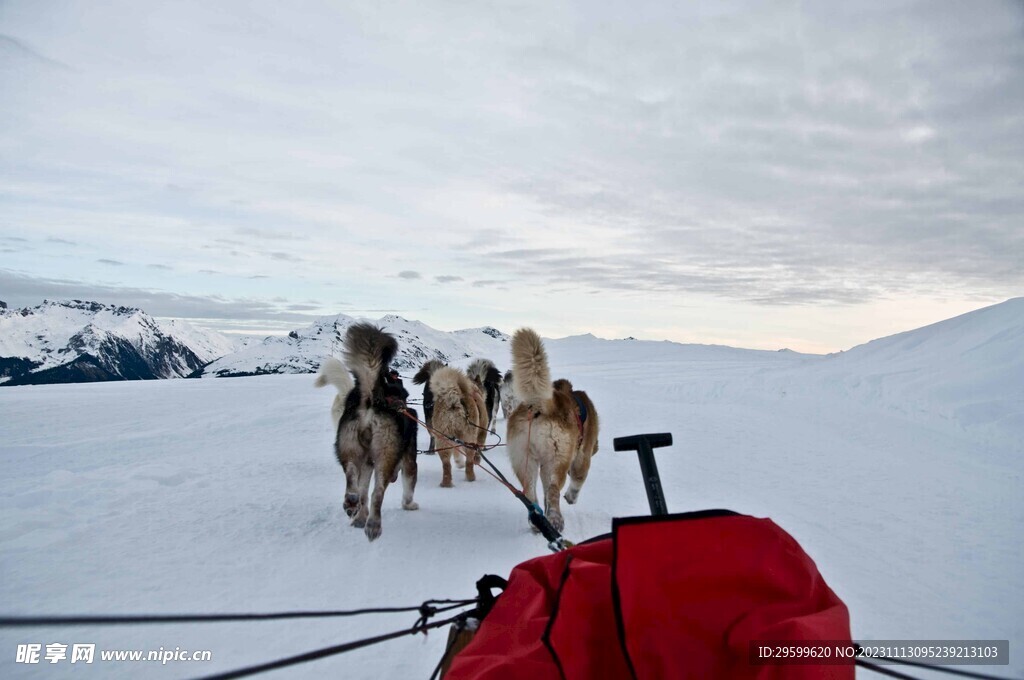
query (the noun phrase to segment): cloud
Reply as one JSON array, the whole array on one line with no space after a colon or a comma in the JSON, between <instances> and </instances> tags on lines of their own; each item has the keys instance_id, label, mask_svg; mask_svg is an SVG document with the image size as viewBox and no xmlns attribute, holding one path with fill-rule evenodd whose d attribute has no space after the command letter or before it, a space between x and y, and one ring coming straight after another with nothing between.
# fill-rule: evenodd
<instances>
[{"instance_id":1,"label":"cloud","mask_svg":"<svg viewBox=\"0 0 1024 680\"><path fill-rule=\"evenodd\" d=\"M173 270L173 268L167 265L161 264L148 264L147 267L152 269L156 269L160 270L167 271Z\"/></svg>"},{"instance_id":2,"label":"cloud","mask_svg":"<svg viewBox=\"0 0 1024 680\"><path fill-rule=\"evenodd\" d=\"M124 266L125 263L117 260L106 258L101 258L96 260L96 262L107 265L112 266Z\"/></svg>"},{"instance_id":3,"label":"cloud","mask_svg":"<svg viewBox=\"0 0 1024 680\"><path fill-rule=\"evenodd\" d=\"M4 291L4 300L13 307L35 306L45 299L81 299L137 307L154 316L183 318L222 322L224 327L230 327L232 323L276 324L283 328L311 322L317 316L299 313L304 310L287 310L283 304L258 299L230 298L214 295L184 295L162 291L91 283L70 279L35 277L0 268L0 290Z\"/></svg>"},{"instance_id":4,"label":"cloud","mask_svg":"<svg viewBox=\"0 0 1024 680\"><path fill-rule=\"evenodd\" d=\"M855 3L651 3L629 11L616 3L522 3L514 13L479 4L402 6L309 2L302 14L278 12L273 4L148 6L137 14L102 5L87 13L48 13L33 5L6 18L2 86L0 144L17 151L4 159L4 225L101 249L73 260L66 249L16 253L18 270L85 280L97 257L122 262L165 262L181 274L182 291L215 285L186 279L198 267L235 272L241 257L260 257L272 285L292 286L297 278L341 285L354 304L383 306L381 279L471 284L464 286L404 286L411 303L469 316L490 286L508 286L534 305L533 287L618 297L709 295L725 305L840 305L918 295L1010 295L1024 287L1024 144L1023 7L1018 3L989 3L983 12L953 1L895 3L872 0ZM127 266L117 274L139 291L153 282ZM269 45L276 56L269 65L246 58ZM218 291L227 296L238 292L227 276ZM78 72L55 67L46 60L72 63ZM137 234L130 247L114 237ZM458 270L461 276L420 274Z\"/></svg>"},{"instance_id":5,"label":"cloud","mask_svg":"<svg viewBox=\"0 0 1024 680\"><path fill-rule=\"evenodd\" d=\"M305 259L288 253L276 251L266 253L270 258L275 260L293 263L303 262Z\"/></svg>"},{"instance_id":6,"label":"cloud","mask_svg":"<svg viewBox=\"0 0 1024 680\"><path fill-rule=\"evenodd\" d=\"M0 55L5 55L11 57L28 59L38 64L51 68L72 72L77 70L62 62L43 55L23 42L8 35L0 34Z\"/></svg>"},{"instance_id":7,"label":"cloud","mask_svg":"<svg viewBox=\"0 0 1024 680\"><path fill-rule=\"evenodd\" d=\"M269 240L286 240L290 241L303 240L306 238L300 233L290 232L283 232L267 229L247 228L235 228L234 233L241 235L258 239ZM223 240L221 241L240 244L238 241L230 240Z\"/></svg>"}]
</instances>

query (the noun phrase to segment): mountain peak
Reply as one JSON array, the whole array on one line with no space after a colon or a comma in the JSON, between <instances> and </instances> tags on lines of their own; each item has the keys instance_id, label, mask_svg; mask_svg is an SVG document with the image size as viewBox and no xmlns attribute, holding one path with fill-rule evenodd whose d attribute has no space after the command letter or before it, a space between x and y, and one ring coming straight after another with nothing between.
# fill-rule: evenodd
<instances>
[{"instance_id":1,"label":"mountain peak","mask_svg":"<svg viewBox=\"0 0 1024 680\"><path fill-rule=\"evenodd\" d=\"M145 313L140 309L135 307L131 307L101 303L93 301L86 301L75 299L70 300L58 300L56 301L46 300L36 309L49 308L64 308L89 312L91 313L108 312L118 316L129 316L140 313Z\"/></svg>"},{"instance_id":2,"label":"mountain peak","mask_svg":"<svg viewBox=\"0 0 1024 680\"><path fill-rule=\"evenodd\" d=\"M234 348L234 343L218 333L197 328L179 320L160 322L138 308L75 299L58 301L46 300L38 306L0 314L0 382L10 385L166 378L185 376Z\"/></svg>"}]
</instances>

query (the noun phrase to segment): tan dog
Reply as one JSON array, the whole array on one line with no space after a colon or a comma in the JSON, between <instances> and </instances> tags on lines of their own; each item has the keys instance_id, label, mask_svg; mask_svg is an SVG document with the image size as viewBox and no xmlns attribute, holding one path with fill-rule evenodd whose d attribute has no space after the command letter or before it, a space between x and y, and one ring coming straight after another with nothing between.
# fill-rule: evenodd
<instances>
[{"instance_id":1,"label":"tan dog","mask_svg":"<svg viewBox=\"0 0 1024 680\"><path fill-rule=\"evenodd\" d=\"M458 467L465 466L466 481L475 481L474 465L477 461L476 451L458 444L453 439L472 445L481 446L486 442L487 411L482 391L461 371L451 367L435 365L429 368L427 363L414 380L428 379L427 386L432 397L432 409L428 424L432 431L443 468L441 487L453 487L451 465L453 451Z\"/></svg>"},{"instance_id":2,"label":"tan dog","mask_svg":"<svg viewBox=\"0 0 1024 680\"><path fill-rule=\"evenodd\" d=\"M598 450L599 419L593 404L584 392L573 390L567 379L552 383L546 352L539 336L531 329L519 329L512 338L513 381L515 394L520 402L509 416L507 424L507 438L510 461L527 497L532 501L537 502L536 482L539 472L544 498L544 511L552 525L561 532L565 524L560 509L560 494L568 475L571 481L564 499L571 504L575 503L588 474L592 457Z\"/></svg>"}]
</instances>

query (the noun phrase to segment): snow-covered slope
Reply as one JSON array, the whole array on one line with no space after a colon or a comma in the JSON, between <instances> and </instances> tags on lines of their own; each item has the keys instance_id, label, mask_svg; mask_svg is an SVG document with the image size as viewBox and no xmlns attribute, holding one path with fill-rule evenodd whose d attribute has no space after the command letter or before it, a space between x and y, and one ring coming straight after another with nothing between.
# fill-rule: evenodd
<instances>
[{"instance_id":1,"label":"snow-covered slope","mask_svg":"<svg viewBox=\"0 0 1024 680\"><path fill-rule=\"evenodd\" d=\"M193 351L200 360L207 363L232 352L245 345L247 338L236 338L190 324L180 319L156 319L157 323L164 333L173 337Z\"/></svg>"},{"instance_id":2,"label":"snow-covered slope","mask_svg":"<svg viewBox=\"0 0 1024 680\"><path fill-rule=\"evenodd\" d=\"M316 371L325 356L341 356L344 335L349 326L361 320L345 315L320 318L308 327L293 331L287 336L269 337L259 343L253 343L237 352L220 358L196 372L196 376L209 377L232 377L271 374L311 373ZM491 358L500 365L507 364L508 336L490 327L447 332L434 329L421 322L390 315L373 322L399 339L399 354L393 364L399 371L413 371L429 359L439 359L447 363L457 364L472 357L482 356Z\"/></svg>"},{"instance_id":3,"label":"snow-covered slope","mask_svg":"<svg viewBox=\"0 0 1024 680\"><path fill-rule=\"evenodd\" d=\"M1018 431L1024 424L1024 297L1014 299L921 328L873 341L809 363L807 369L770 378L775 390L789 398L817 398L822 391L838 393L859 402L883 407L914 419L990 433L998 439L999 432Z\"/></svg>"},{"instance_id":4,"label":"snow-covered slope","mask_svg":"<svg viewBox=\"0 0 1024 680\"><path fill-rule=\"evenodd\" d=\"M992 432L894 406L895 393L859 389L872 374L896 381L899 367L946 362L947 371L923 370L904 386L957 403L978 392L1013 412L1015 355L991 351L1020 328L1020 305L1015 302L830 358L582 337L548 341L553 373L588 391L601 417L600 447L577 505L563 507L567 538L577 541L608 531L612 517L648 514L636 454L614 452L612 438L644 432L673 432L675 445L656 452L670 512L722 507L771 518L797 539L850 610L854 636L862 639L1009 639L1012 650L1024 644L1024 494L1024 419L1004 417ZM487 572L506 575L516 563L548 552L542 539L530 532L522 505L487 475L443 489L437 456L419 457L418 512L402 511L400 486L389 488L383 505L383 536L373 544L349 524L342 508L344 477L331 450L330 394L314 389L310 375L274 375L241 380L200 380L33 386L0 391L0 447L7 472L0 480L0 605L6 613L253 612L415 605L430 597L472 597L474 581ZM394 614L350 619L171 626L0 629L0 678L197 678L410 626L417 615ZM275 672L273 677L426 678L446 646L441 630ZM31 668L13 661L18 643L95 643L100 650L211 649L212 662L44 664ZM1011 653L1011 666L976 669L1012 678L1024 675L1024 658ZM511 475L507 457L496 448L493 461Z\"/></svg>"},{"instance_id":5,"label":"snow-covered slope","mask_svg":"<svg viewBox=\"0 0 1024 680\"><path fill-rule=\"evenodd\" d=\"M215 358L233 350L234 342L222 335L192 326L180 320L158 321L139 309L75 300L59 302L46 301L37 307L21 309L0 309L0 383L11 385L182 377L191 373Z\"/></svg>"}]
</instances>

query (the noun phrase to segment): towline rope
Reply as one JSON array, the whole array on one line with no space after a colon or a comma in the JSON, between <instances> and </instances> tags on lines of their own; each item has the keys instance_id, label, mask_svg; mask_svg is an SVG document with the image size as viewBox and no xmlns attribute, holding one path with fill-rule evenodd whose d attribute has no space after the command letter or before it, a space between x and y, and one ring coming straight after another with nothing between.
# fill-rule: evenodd
<instances>
[{"instance_id":1,"label":"towline rope","mask_svg":"<svg viewBox=\"0 0 1024 680\"><path fill-rule=\"evenodd\" d=\"M483 453L504 444L499 444L488 446L481 446L465 442L460 439L435 430L414 416L405 409L398 410L408 418L422 425L428 432L446 439L454 444L475 452L494 472L482 466L480 468L496 479L512 493L527 508L529 521L544 537L548 542L548 547L554 552L559 552L575 545L563 537L559 531L553 527L541 508L537 503L529 499L526 494L513 486L496 465ZM498 435L475 423L471 422L476 427Z\"/></svg>"},{"instance_id":2,"label":"towline rope","mask_svg":"<svg viewBox=\"0 0 1024 680\"><path fill-rule=\"evenodd\" d=\"M0 627L32 627L55 626L162 624L183 623L207 623L243 621L279 620L309 618L331 618L375 614L414 612L423 612L426 607L436 613L452 610L476 602L476 598L459 600L428 600L418 606L400 607L369 608L350 610L322 611L302 611L263 613L183 614L121 615L33 616L10 616L0 617Z\"/></svg>"}]
</instances>

